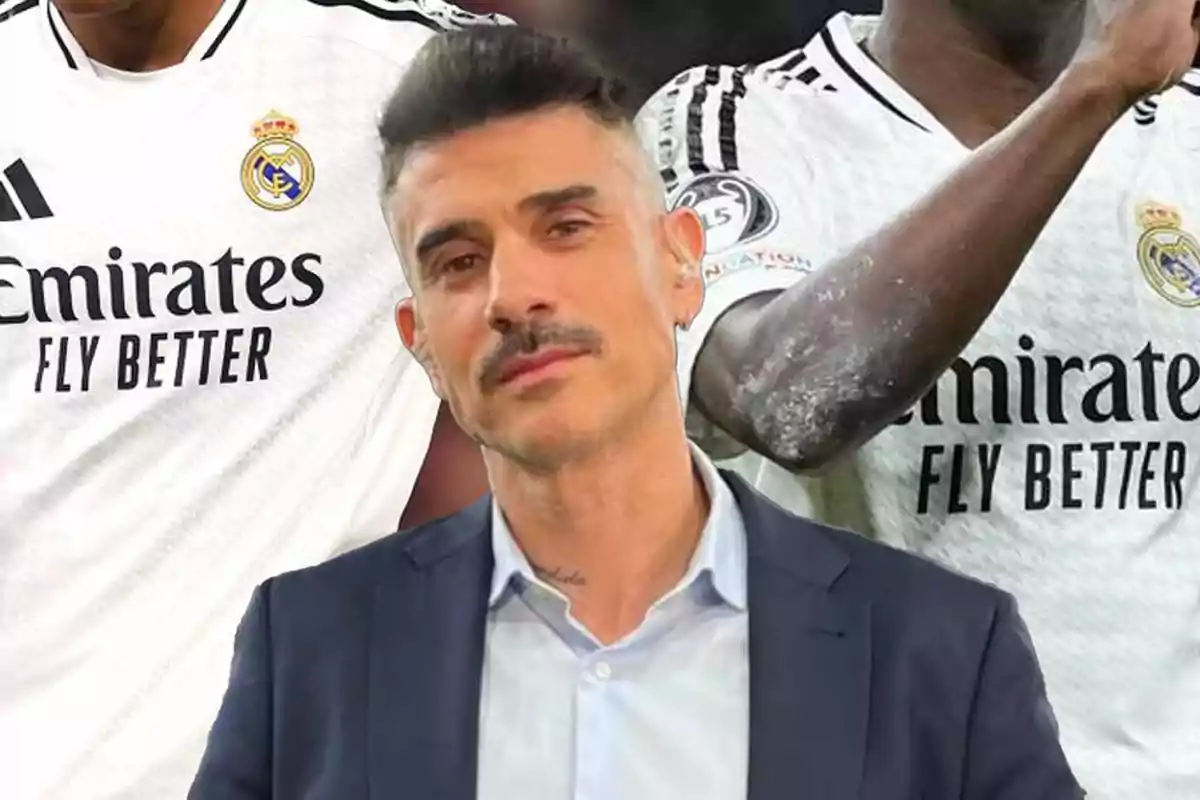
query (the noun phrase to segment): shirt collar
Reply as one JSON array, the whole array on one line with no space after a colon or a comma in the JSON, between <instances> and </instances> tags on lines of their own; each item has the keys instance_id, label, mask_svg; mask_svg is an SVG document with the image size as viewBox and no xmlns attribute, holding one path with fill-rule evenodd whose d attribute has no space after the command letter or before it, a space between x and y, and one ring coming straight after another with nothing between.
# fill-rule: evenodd
<instances>
[{"instance_id":1,"label":"shirt collar","mask_svg":"<svg viewBox=\"0 0 1200 800\"><path fill-rule=\"evenodd\" d=\"M747 600L746 551L744 522L734 496L715 466L699 448L689 442L694 463L710 499L710 510L696 550L688 569L673 594L703 578L708 581L724 603L739 611L745 611ZM494 566L488 607L494 607L505 598L507 589L516 582L541 583L535 577L527 559L514 538L497 502L493 498L491 538Z\"/></svg>"}]
</instances>

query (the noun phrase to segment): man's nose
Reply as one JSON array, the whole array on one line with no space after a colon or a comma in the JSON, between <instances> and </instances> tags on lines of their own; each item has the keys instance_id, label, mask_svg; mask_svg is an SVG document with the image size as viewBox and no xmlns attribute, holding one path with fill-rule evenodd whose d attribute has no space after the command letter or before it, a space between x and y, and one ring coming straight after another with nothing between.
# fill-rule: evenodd
<instances>
[{"instance_id":1,"label":"man's nose","mask_svg":"<svg viewBox=\"0 0 1200 800\"><path fill-rule=\"evenodd\" d=\"M554 299L555 275L545 253L523 237L514 236L496 243L489 272L489 297L487 311L489 325L502 332L516 325L553 314L557 305Z\"/></svg>"}]
</instances>

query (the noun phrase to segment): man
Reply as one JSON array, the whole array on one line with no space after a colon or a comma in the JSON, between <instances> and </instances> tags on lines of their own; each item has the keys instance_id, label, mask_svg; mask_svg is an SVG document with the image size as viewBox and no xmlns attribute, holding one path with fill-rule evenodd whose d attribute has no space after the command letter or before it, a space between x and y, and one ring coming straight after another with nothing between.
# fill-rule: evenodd
<instances>
[{"instance_id":1,"label":"man","mask_svg":"<svg viewBox=\"0 0 1200 800\"><path fill-rule=\"evenodd\" d=\"M918 551L1015 592L1043 656L1068 755L1092 796L1115 798L1200 798L1200 673L1195 618L1200 571L1200 511L1197 507L1200 395L1200 246L1189 232L1200 218L1200 99L1195 76L1164 92L1193 58L1192 1L1106 3L1091 10L1075 0L892 0L880 20L836 18L807 46L752 69L699 68L666 87L645 109L646 135L674 189L672 202L692 203L708 224L710 282L703 316L680 346L686 352L709 340L696 363L691 401L715 427L694 426L716 452L733 455L727 434L794 471L823 465L824 442L867 439L884 403L923 395L925 368L934 361L953 367L938 386L851 461L806 487L748 454L737 465L762 491L790 506ZM1068 62L1085 29L1084 59L1117 31L1145 31L1119 43L1128 65L1140 58L1149 72L1115 106L1086 102L1073 112L1061 99L1076 77ZM953 264L906 258L894 248L895 227L884 227L860 253L871 258L858 284L829 269L807 272L872 233L937 185L920 206L935 220L926 233L962 256ZM1076 176L1067 158L1099 141L1098 149L1018 272L996 258L1010 227L1023 225L1031 243L1057 196ZM1031 127L1050 107L1063 112L1026 151L1010 150L1014 129ZM966 237L948 230L990 218L1005 230L980 229ZM859 348L828 359L827 337L842 337Z\"/></svg>"},{"instance_id":2,"label":"man","mask_svg":"<svg viewBox=\"0 0 1200 800\"><path fill-rule=\"evenodd\" d=\"M372 136L379 107L412 54L435 31L476 21L442 3L275 0L5 0L0 3L0 293L0 687L1 795L19 799L180 798L193 777L228 665L228 631L253 585L282 569L312 564L394 529L403 509L411 520L450 513L478 498L487 486L477 449L451 424L432 436L439 401L411 359L397 357L390 311L406 290L377 204ZM445 446L432 448L424 477L417 481L431 436Z\"/></svg>"},{"instance_id":3,"label":"man","mask_svg":"<svg viewBox=\"0 0 1200 800\"><path fill-rule=\"evenodd\" d=\"M664 213L662 187L603 73L561 42L509 27L439 36L424 47L389 103L383 122L385 204L415 295L397 309L397 327L466 432L483 444L493 501L322 565L268 581L254 594L238 635L229 686L191 797L230 800L275 797L618 797L763 798L1064 798L1080 796L1062 756L1031 648L1008 596L876 543L787 515L689 450L676 393L674 332L701 322L703 231L690 208ZM865 250L943 269L963 259L946 237L978 235L996 252L980 258L985 269L1020 260L1040 221L1029 213L993 220L968 212L933 226L970 186L994 205L1009 187L995 173L1020 158L1058 176L1022 190L1024 199L1051 207L1126 100L1173 78L1184 46L1195 46L1186 15L1155 14L1152 2L1121 18L1071 71L1056 93ZM1068 135L1066 117L1089 134ZM853 274L854 260L830 265Z\"/></svg>"}]
</instances>

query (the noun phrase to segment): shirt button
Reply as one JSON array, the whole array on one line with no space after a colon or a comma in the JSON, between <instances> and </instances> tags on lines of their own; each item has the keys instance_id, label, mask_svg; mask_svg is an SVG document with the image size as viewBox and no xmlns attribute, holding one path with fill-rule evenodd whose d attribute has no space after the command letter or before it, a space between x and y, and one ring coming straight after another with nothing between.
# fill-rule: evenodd
<instances>
[{"instance_id":1,"label":"shirt button","mask_svg":"<svg viewBox=\"0 0 1200 800\"><path fill-rule=\"evenodd\" d=\"M595 677L599 680L606 681L612 676L612 668L607 662L600 662L595 665L594 670Z\"/></svg>"}]
</instances>

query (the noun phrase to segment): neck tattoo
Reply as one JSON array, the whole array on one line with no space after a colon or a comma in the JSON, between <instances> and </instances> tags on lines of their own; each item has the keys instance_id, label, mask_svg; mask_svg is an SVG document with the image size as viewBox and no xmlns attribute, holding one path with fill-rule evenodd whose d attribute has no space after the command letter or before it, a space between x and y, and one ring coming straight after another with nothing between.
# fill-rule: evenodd
<instances>
[{"instance_id":1,"label":"neck tattoo","mask_svg":"<svg viewBox=\"0 0 1200 800\"><path fill-rule=\"evenodd\" d=\"M578 570L568 571L560 567L550 569L531 563L531 568L537 577L545 581L556 584L572 586L586 586L586 579Z\"/></svg>"}]
</instances>

